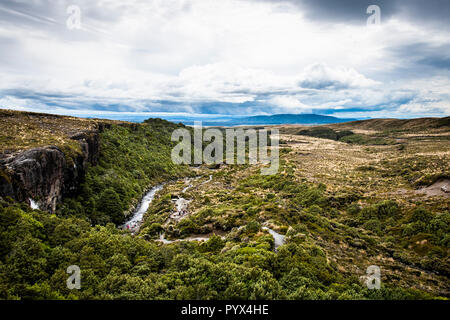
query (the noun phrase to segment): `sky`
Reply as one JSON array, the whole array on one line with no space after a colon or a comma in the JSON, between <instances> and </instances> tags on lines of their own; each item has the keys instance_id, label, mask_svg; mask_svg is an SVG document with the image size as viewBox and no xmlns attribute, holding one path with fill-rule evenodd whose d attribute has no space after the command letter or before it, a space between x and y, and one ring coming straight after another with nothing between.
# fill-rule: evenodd
<instances>
[{"instance_id":1,"label":"sky","mask_svg":"<svg viewBox=\"0 0 450 320\"><path fill-rule=\"evenodd\" d=\"M138 0L1 0L0 5L0 108L86 116L111 114L122 115L155 115L168 114L210 117L217 115L247 116L263 114L294 113L314 113L347 118L381 118L441 117L450 115L450 1L443 0ZM379 6L380 20L375 19L377 11L366 10L372 5Z\"/></svg>"}]
</instances>

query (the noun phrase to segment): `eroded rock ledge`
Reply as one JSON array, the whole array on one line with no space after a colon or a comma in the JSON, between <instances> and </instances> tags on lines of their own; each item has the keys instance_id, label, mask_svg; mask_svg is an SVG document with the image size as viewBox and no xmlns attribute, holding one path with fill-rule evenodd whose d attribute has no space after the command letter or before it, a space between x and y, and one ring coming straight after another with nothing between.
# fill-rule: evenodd
<instances>
[{"instance_id":1,"label":"eroded rock ledge","mask_svg":"<svg viewBox=\"0 0 450 320\"><path fill-rule=\"evenodd\" d=\"M62 150L55 146L46 146L34 148L11 154L6 153L0 154L0 196L4 197L9 196L18 201L24 201L30 204L31 199L38 203L40 209L55 213L57 203L61 201L62 197L73 194L79 184L83 178L88 164L95 165L98 160L100 149L100 138L99 133L103 130L103 126L99 126L99 130L91 132L80 132L70 138L76 140L81 144L81 153L69 156L64 154Z\"/></svg>"}]
</instances>

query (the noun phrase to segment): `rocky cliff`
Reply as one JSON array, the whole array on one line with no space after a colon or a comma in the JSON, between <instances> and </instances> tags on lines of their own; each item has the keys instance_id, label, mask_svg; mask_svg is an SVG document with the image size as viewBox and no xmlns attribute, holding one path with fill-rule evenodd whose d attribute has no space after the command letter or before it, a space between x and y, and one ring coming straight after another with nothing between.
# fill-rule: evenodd
<instances>
[{"instance_id":1,"label":"rocky cliff","mask_svg":"<svg viewBox=\"0 0 450 320\"><path fill-rule=\"evenodd\" d=\"M82 151L69 155L64 153L60 148L53 145L33 148L20 152L0 154L0 196L4 197L9 196L18 201L24 201L30 204L37 203L40 209L52 212L56 211L56 206L63 196L73 194L79 184L83 178L88 164L95 165L98 160L100 149L100 141L99 134L103 129L104 126L100 125L96 131L82 132L76 134L70 137L72 140L76 140L80 145Z\"/></svg>"}]
</instances>

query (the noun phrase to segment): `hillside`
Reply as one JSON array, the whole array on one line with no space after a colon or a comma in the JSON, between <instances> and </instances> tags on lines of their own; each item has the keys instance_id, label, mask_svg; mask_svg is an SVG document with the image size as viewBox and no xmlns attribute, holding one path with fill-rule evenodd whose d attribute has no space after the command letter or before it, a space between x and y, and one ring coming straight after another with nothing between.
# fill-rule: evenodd
<instances>
[{"instance_id":1,"label":"hillside","mask_svg":"<svg viewBox=\"0 0 450 320\"><path fill-rule=\"evenodd\" d=\"M434 299L449 298L450 199L449 186L450 132L444 127L433 129L409 129L405 132L356 128L353 123L350 132L335 126L281 126L280 167L277 174L266 176L260 174L261 165L204 165L192 167L174 165L169 157L174 144L170 139L171 131L184 126L158 119L150 119L140 124L91 120L24 113L12 113L3 118L5 150L16 150L3 154L0 193L0 299L305 299ZM67 267L74 264L80 267L82 278L81 290L69 290L66 285ZM369 290L365 284L367 266L378 265L381 271L381 289ZM148 201L137 228L122 225L141 208L143 201ZM8 141L10 127L21 128L26 138ZM79 146L79 153L67 153L66 144ZM10 185L14 194L4 194ZM45 206L47 197L55 206Z\"/></svg>"},{"instance_id":2,"label":"hillside","mask_svg":"<svg viewBox=\"0 0 450 320\"><path fill-rule=\"evenodd\" d=\"M0 195L29 203L36 202L41 209L56 212L56 207L61 204L63 198L73 197L85 189L94 169L96 177L94 183L100 184L99 179L114 179L110 183L95 187L97 192L112 186L116 191L120 188L123 199L119 201L123 204L117 207L120 216L113 219L117 223L123 221L122 212L130 207L131 201L141 193L154 180L167 178L173 172L181 172L177 167L171 166L170 155L172 143L170 139L170 132L180 126L167 121L153 119L142 124L96 119L88 119L37 113L0 110L1 141L0 150ZM92 200L100 194L86 196ZM132 175L142 176L136 182ZM100 219L110 221L108 214ZM127 185L127 190L122 190Z\"/></svg>"},{"instance_id":3,"label":"hillside","mask_svg":"<svg viewBox=\"0 0 450 320\"><path fill-rule=\"evenodd\" d=\"M40 147L49 145L53 145L63 147L70 145L77 148L76 143L73 143L73 137L83 133L100 130L106 125L125 123L121 121L114 121L101 119L86 119L73 117L31 112L24 112L0 109L0 129L2 133L0 136L0 153L5 152L10 153L28 149L34 147Z\"/></svg>"},{"instance_id":4,"label":"hillside","mask_svg":"<svg viewBox=\"0 0 450 320\"><path fill-rule=\"evenodd\" d=\"M440 129L447 132L450 128L450 116L445 118L433 118L401 119L375 119L354 121L348 122L341 124L335 124L331 127L340 128L353 128L369 130L386 131L384 130L407 131L416 131L433 130Z\"/></svg>"}]
</instances>

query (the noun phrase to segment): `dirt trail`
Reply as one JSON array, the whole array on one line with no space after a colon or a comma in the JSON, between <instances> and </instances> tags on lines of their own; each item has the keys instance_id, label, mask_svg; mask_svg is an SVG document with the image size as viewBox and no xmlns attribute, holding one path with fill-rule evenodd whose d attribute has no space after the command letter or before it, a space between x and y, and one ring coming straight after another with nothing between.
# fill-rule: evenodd
<instances>
[{"instance_id":1,"label":"dirt trail","mask_svg":"<svg viewBox=\"0 0 450 320\"><path fill-rule=\"evenodd\" d=\"M428 197L438 196L442 196L446 198L450 198L450 180L448 179L442 179L427 187L424 187L415 191L415 193L420 194L424 194Z\"/></svg>"}]
</instances>

